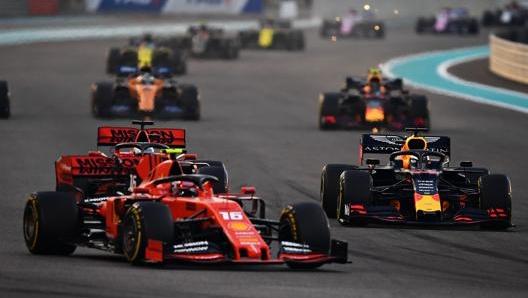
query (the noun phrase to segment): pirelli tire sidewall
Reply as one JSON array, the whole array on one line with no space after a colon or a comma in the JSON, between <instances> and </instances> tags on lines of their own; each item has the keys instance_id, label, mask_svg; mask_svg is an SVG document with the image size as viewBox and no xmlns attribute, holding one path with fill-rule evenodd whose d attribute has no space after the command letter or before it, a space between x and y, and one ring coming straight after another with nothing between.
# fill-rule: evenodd
<instances>
[{"instance_id":1,"label":"pirelli tire sidewall","mask_svg":"<svg viewBox=\"0 0 528 298\"><path fill-rule=\"evenodd\" d=\"M122 247L123 253L128 262L134 265L141 265L146 261L145 254L149 239L160 241L167 245L171 244L173 241L174 230L172 218L169 208L164 204L154 201L143 201L135 203L129 207L123 218L122 235Z\"/></svg>"},{"instance_id":2,"label":"pirelli tire sidewall","mask_svg":"<svg viewBox=\"0 0 528 298\"><path fill-rule=\"evenodd\" d=\"M50 192L39 192L31 194L26 201L23 218L23 234L26 245L29 251L34 254L68 255L74 252L76 245L72 243L78 234L80 224L79 209L77 205L75 197L72 193L64 192Z\"/></svg>"},{"instance_id":3,"label":"pirelli tire sidewall","mask_svg":"<svg viewBox=\"0 0 528 298\"><path fill-rule=\"evenodd\" d=\"M304 202L287 206L282 212L279 221L279 241L290 241L309 245L310 249L315 253L329 253L331 244L330 231L328 219L323 209L318 204L311 202Z\"/></svg>"}]
</instances>

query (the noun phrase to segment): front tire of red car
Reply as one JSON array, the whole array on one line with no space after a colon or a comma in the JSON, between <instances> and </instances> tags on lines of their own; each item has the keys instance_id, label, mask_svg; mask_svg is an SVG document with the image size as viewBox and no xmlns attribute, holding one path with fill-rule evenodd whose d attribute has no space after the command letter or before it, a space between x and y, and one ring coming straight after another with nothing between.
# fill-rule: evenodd
<instances>
[{"instance_id":1,"label":"front tire of red car","mask_svg":"<svg viewBox=\"0 0 528 298\"><path fill-rule=\"evenodd\" d=\"M152 202L144 201L133 204L127 211L123 219L122 238L122 247L124 255L128 262L134 265L140 265L145 263L146 259L145 254L149 239L160 241L164 243L173 243L174 226L169 208L165 205L157 202Z\"/></svg>"},{"instance_id":2,"label":"front tire of red car","mask_svg":"<svg viewBox=\"0 0 528 298\"><path fill-rule=\"evenodd\" d=\"M283 241L294 242L308 245L313 253L318 253L329 254L331 242L330 232L328 219L323 209L318 204L310 202L304 202L290 205L284 209L280 217L279 224L279 241ZM290 268L316 268L321 266L325 263L297 263L286 263Z\"/></svg>"}]
</instances>

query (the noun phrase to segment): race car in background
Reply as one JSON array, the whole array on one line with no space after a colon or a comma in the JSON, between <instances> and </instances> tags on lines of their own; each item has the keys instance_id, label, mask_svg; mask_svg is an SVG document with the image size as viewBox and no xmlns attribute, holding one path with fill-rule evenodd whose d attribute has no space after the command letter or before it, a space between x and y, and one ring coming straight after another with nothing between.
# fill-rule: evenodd
<instances>
[{"instance_id":1,"label":"race car in background","mask_svg":"<svg viewBox=\"0 0 528 298\"><path fill-rule=\"evenodd\" d=\"M449 166L450 148L450 138L445 136L418 136L419 129L413 128L413 134L409 136L378 134L363 134L361 140L359 166L347 164L328 164L322 169L320 192L322 205L329 218L335 218L344 225L358 225L362 226L372 223L451 226L458 225L478 225L484 229L505 229L512 226L511 187L509 177L501 174L491 174L487 168L474 167L472 162L465 161L454 167ZM364 158L368 153L388 156L388 164L382 165L379 159Z\"/></svg>"},{"instance_id":2,"label":"race car in background","mask_svg":"<svg viewBox=\"0 0 528 298\"><path fill-rule=\"evenodd\" d=\"M10 112L10 93L8 87L8 85L6 81L1 81L0 79L0 119L3 118L9 118L11 113Z\"/></svg>"},{"instance_id":3,"label":"race car in background","mask_svg":"<svg viewBox=\"0 0 528 298\"><path fill-rule=\"evenodd\" d=\"M469 11L465 8L460 7L456 8L443 8L433 17L421 17L416 20L415 30L418 34L429 33L440 33L466 35L475 35L479 33L479 23L477 19L470 16Z\"/></svg>"},{"instance_id":4,"label":"race car in background","mask_svg":"<svg viewBox=\"0 0 528 298\"><path fill-rule=\"evenodd\" d=\"M135 120L131 122L139 127L104 126L98 127L97 140L97 150L93 150L86 154L61 156L55 163L56 191L73 193L77 197L82 197L86 200L98 200L98 198L111 196L121 193L130 193L132 188L147 178L151 170L157 165L169 159L177 160L182 171L187 174L207 174L215 176L219 180L214 187L215 193L227 193L229 188L227 169L222 161L206 160L199 160L196 154L186 153L186 130L178 128L144 128L154 124L152 121L145 121Z\"/></svg>"},{"instance_id":5,"label":"race car in background","mask_svg":"<svg viewBox=\"0 0 528 298\"><path fill-rule=\"evenodd\" d=\"M320 28L320 37L325 38L360 37L369 38L383 38L385 35L385 26L383 22L377 19L373 12L369 10L362 11L361 13L353 9L345 15L337 17L333 19L324 19Z\"/></svg>"},{"instance_id":6,"label":"race car in background","mask_svg":"<svg viewBox=\"0 0 528 298\"><path fill-rule=\"evenodd\" d=\"M230 60L238 59L239 57L240 43L237 37L226 34L223 29L203 24L200 25L193 25L188 28L186 35L182 36L175 36L168 39L166 43L170 48L177 49L185 52L188 57L199 58L216 58Z\"/></svg>"},{"instance_id":7,"label":"race car in background","mask_svg":"<svg viewBox=\"0 0 528 298\"><path fill-rule=\"evenodd\" d=\"M154 69L146 68L141 69L139 73L136 73L137 69L133 67L128 68L122 67L113 82L105 81L94 83L91 88L91 111L94 116L100 118L123 117L134 117L139 116L171 119L200 120L200 104L198 90L194 85L186 84L180 84L172 78L164 76Z\"/></svg>"},{"instance_id":8,"label":"race car in background","mask_svg":"<svg viewBox=\"0 0 528 298\"><path fill-rule=\"evenodd\" d=\"M294 29L292 27L291 21L287 20L264 19L260 21L260 30L253 29L243 30L238 32L241 48L248 49L274 49L281 50L302 51L305 47L305 38L302 30Z\"/></svg>"},{"instance_id":9,"label":"race car in background","mask_svg":"<svg viewBox=\"0 0 528 298\"><path fill-rule=\"evenodd\" d=\"M402 130L406 127L412 126L427 129L431 128L427 98L423 95L410 94L403 86L402 78L389 79L382 77L380 69L372 68L367 77L347 77L345 85L339 92L322 93L319 97L318 126L321 130L342 129L377 129Z\"/></svg>"},{"instance_id":10,"label":"race car in background","mask_svg":"<svg viewBox=\"0 0 528 298\"><path fill-rule=\"evenodd\" d=\"M487 27L490 26L524 26L528 21L528 2L526 1L519 2L515 1L511 1L510 3L506 4L503 8L499 8L495 10L484 10L481 20L482 25Z\"/></svg>"},{"instance_id":11,"label":"race car in background","mask_svg":"<svg viewBox=\"0 0 528 298\"><path fill-rule=\"evenodd\" d=\"M330 262L347 263L347 243L331 239L328 219L321 206L313 202L292 204L284 208L278 220L267 219L265 201L255 195L255 187L242 187L240 193L221 191L216 193L215 186L221 179L207 171L199 170L215 168L208 165L199 168L197 172L187 173L186 169L193 160L164 152L143 152L138 152L139 161L135 167L139 175L140 167L151 165L154 160L158 160L137 185L131 182L128 191L103 191L99 194L85 191L80 187L65 188L58 186L56 191L36 192L30 195L25 205L23 221L23 233L27 249L34 254L71 255L79 245L124 255L132 265L173 261L201 263L284 264L294 268L314 268ZM57 180L67 179L67 172L74 180L81 175L95 175L96 181L103 182L106 175L125 175L125 153L121 152L114 158L107 158L99 153L93 153L86 156L62 158L55 165L64 169L57 171ZM102 143L106 144L129 139L134 136L137 145L146 146L154 144L160 145L174 134L175 144L181 145L181 131L161 129L125 129L108 127L100 129ZM152 136L155 143L143 144L141 137ZM116 182L116 177L112 176L107 179L109 183ZM121 144L131 146L131 143L120 143L115 145L116 151ZM69 158L72 163L64 163ZM277 258L271 255L277 252Z\"/></svg>"},{"instance_id":12,"label":"race car in background","mask_svg":"<svg viewBox=\"0 0 528 298\"><path fill-rule=\"evenodd\" d=\"M151 34L146 34L140 38L130 38L128 46L120 48L110 48L107 55L106 64L106 73L119 76L123 74L123 69L126 75L133 69L138 70L145 67L153 69L156 74L168 77L175 75L184 75L187 71L187 64L185 51L173 47L169 47L170 43L170 39L154 39Z\"/></svg>"}]
</instances>

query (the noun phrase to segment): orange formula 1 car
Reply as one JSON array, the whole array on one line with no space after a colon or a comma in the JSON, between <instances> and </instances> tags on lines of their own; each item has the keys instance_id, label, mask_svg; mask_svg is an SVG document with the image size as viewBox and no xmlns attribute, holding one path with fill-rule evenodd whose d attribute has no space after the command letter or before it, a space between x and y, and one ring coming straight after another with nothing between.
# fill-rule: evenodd
<instances>
[{"instance_id":1,"label":"orange formula 1 car","mask_svg":"<svg viewBox=\"0 0 528 298\"><path fill-rule=\"evenodd\" d=\"M91 110L93 115L100 118L144 116L160 118L174 118L192 120L199 120L200 116L200 106L198 90L194 85L182 84L177 83L174 79L153 75L148 68L144 68L140 74L132 74L127 77L116 77L115 82L98 82L92 85L91 90Z\"/></svg>"},{"instance_id":2,"label":"orange formula 1 car","mask_svg":"<svg viewBox=\"0 0 528 298\"><path fill-rule=\"evenodd\" d=\"M256 196L254 187L242 187L240 193L214 193L214 185L219 182L217 177L205 174L186 174L182 161L172 158L156 165L128 195L118 193L110 196L86 197L70 191L48 191L32 193L27 201L24 213L23 229L26 245L31 253L69 255L79 246L96 248L124 255L131 264L140 264L146 262L162 263L170 261L178 261L202 263L221 263L280 264L285 263L291 267L314 268L330 262L347 263L347 243L331 239L328 220L322 208L316 203L301 203L290 205L283 210L279 220L265 219L265 202ZM272 243L278 243L277 250L272 251Z\"/></svg>"}]
</instances>

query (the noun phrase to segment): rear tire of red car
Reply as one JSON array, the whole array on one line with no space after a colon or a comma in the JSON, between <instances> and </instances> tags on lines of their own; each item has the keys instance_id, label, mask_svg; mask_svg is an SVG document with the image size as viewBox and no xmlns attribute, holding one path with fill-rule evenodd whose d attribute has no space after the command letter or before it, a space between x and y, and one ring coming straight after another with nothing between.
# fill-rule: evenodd
<instances>
[{"instance_id":1,"label":"rear tire of red car","mask_svg":"<svg viewBox=\"0 0 528 298\"><path fill-rule=\"evenodd\" d=\"M174 232L174 225L170 211L167 205L156 202L143 201L133 204L127 211L123 219L122 238L122 247L124 255L128 262L134 265L140 265L145 263L146 259L145 253L149 239L160 241L164 243L172 243Z\"/></svg>"},{"instance_id":2,"label":"rear tire of red car","mask_svg":"<svg viewBox=\"0 0 528 298\"><path fill-rule=\"evenodd\" d=\"M490 211L506 214L505 220L503 221L490 222L481 224L481 229L505 229L511 226L511 186L509 178L507 176L500 174L493 174L489 175L485 175L480 177L478 181L478 188L480 195L480 209Z\"/></svg>"},{"instance_id":3,"label":"rear tire of red car","mask_svg":"<svg viewBox=\"0 0 528 298\"><path fill-rule=\"evenodd\" d=\"M182 105L183 113L183 119L188 120L194 120L196 121L200 119L201 115L199 98L198 97L198 91L195 86L191 85L182 84L179 89L180 95L180 101Z\"/></svg>"},{"instance_id":4,"label":"rear tire of red car","mask_svg":"<svg viewBox=\"0 0 528 298\"><path fill-rule=\"evenodd\" d=\"M330 232L328 219L323 209L318 204L310 202L304 202L290 205L283 210L279 222L279 241L286 241L299 243L308 245L312 252L316 253L329 254L330 250L331 242ZM322 263L311 263L307 264L299 263L287 263L290 268L315 268L324 264Z\"/></svg>"},{"instance_id":5,"label":"rear tire of red car","mask_svg":"<svg viewBox=\"0 0 528 298\"><path fill-rule=\"evenodd\" d=\"M29 251L34 254L69 255L75 251L76 245L67 241L74 239L78 232L79 222L79 211L74 194L65 192L38 192L30 195L25 205L23 220L23 232L26 245Z\"/></svg>"},{"instance_id":6,"label":"rear tire of red car","mask_svg":"<svg viewBox=\"0 0 528 298\"><path fill-rule=\"evenodd\" d=\"M339 178L342 172L348 170L352 170L356 168L355 166L343 164L328 164L323 167L321 175L320 190L320 195L321 205L326 214L329 218L337 218L337 213L339 185Z\"/></svg>"},{"instance_id":7,"label":"rear tire of red car","mask_svg":"<svg viewBox=\"0 0 528 298\"><path fill-rule=\"evenodd\" d=\"M224 167L222 166L205 166L198 169L198 173L201 174L214 176L214 177L218 178L218 182L216 182L213 186L213 190L215 194L227 193L228 192L227 185L227 172L226 172Z\"/></svg>"},{"instance_id":8,"label":"rear tire of red car","mask_svg":"<svg viewBox=\"0 0 528 298\"><path fill-rule=\"evenodd\" d=\"M342 172L339 178L339 190L337 208L337 218L340 223L347 224L359 225L363 226L366 225L366 221L362 218L348 219L345 223L345 204L354 205L361 205L365 208L372 204L372 197L371 193L373 182L371 175L368 172L355 170L349 170Z\"/></svg>"},{"instance_id":9,"label":"rear tire of red car","mask_svg":"<svg viewBox=\"0 0 528 298\"><path fill-rule=\"evenodd\" d=\"M10 116L10 103L8 86L6 81L0 81L0 118L9 118Z\"/></svg>"},{"instance_id":10,"label":"rear tire of red car","mask_svg":"<svg viewBox=\"0 0 528 298\"><path fill-rule=\"evenodd\" d=\"M110 117L114 94L114 90L113 83L109 82L97 82L92 87L92 96L91 109L93 116L99 118L103 118Z\"/></svg>"}]
</instances>

